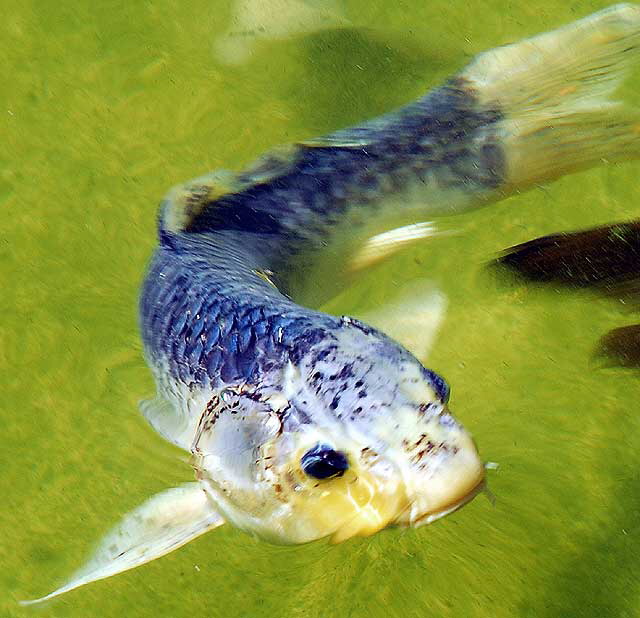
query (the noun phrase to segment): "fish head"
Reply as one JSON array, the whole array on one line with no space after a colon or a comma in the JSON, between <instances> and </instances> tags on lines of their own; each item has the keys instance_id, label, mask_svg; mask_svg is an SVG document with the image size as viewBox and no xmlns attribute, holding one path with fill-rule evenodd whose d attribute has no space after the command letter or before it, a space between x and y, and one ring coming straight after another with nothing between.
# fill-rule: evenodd
<instances>
[{"instance_id":1,"label":"fish head","mask_svg":"<svg viewBox=\"0 0 640 618\"><path fill-rule=\"evenodd\" d=\"M438 519L468 502L483 485L484 468L470 434L451 415L447 407L449 388L441 377L426 368L406 350L380 332L352 319L344 318L339 327L317 342L302 346L283 367L276 381L280 389L252 397L253 404L241 406L244 422L238 424L230 414L219 416L216 430L202 435L198 449L209 454L200 460L200 477L208 484L224 516L240 528L273 542L300 543L328 537L335 543L356 536L369 536L388 526L417 527Z\"/></svg>"}]
</instances>

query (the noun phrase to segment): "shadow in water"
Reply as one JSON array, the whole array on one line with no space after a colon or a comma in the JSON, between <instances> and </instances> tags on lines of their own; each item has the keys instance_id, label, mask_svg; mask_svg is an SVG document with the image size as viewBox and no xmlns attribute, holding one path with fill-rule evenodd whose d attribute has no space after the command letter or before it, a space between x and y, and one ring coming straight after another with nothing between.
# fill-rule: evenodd
<instances>
[{"instance_id":1,"label":"shadow in water","mask_svg":"<svg viewBox=\"0 0 640 618\"><path fill-rule=\"evenodd\" d=\"M356 124L410 102L436 85L464 62L459 50L440 40L422 41L406 34L362 28L339 28L290 37L286 40L262 43L261 52L254 54L251 61L235 68L234 73L239 81L239 91L249 88L256 93L269 93L269 100L285 101L290 120L289 131L298 137L301 131L308 136L319 135L335 129Z\"/></svg>"},{"instance_id":2,"label":"shadow in water","mask_svg":"<svg viewBox=\"0 0 640 618\"><path fill-rule=\"evenodd\" d=\"M634 473L633 476L622 479L617 492L608 503L603 503L602 508L608 510L611 516L607 527L595 533L584 534L576 539L581 549L561 570L552 573L553 583L543 590L532 591L532 597L523 603L520 615L541 618L591 617L596 618L618 618L637 616L638 596L640 589L640 562L638 558L638 544L640 540L640 473ZM638 468L638 462L630 463L626 469Z\"/></svg>"},{"instance_id":3,"label":"shadow in water","mask_svg":"<svg viewBox=\"0 0 640 618\"><path fill-rule=\"evenodd\" d=\"M387 112L395 106L407 103L437 83L440 75L447 73L447 68L455 62L455 53L444 49L432 48L428 45L418 45L415 40L390 33L383 33L366 29L350 29L319 32L300 39L301 57L305 58L305 75L302 88L286 93L287 99L296 101L301 118L306 125L325 129L327 113L340 116L340 124L346 126L360 122L365 118Z\"/></svg>"}]
</instances>

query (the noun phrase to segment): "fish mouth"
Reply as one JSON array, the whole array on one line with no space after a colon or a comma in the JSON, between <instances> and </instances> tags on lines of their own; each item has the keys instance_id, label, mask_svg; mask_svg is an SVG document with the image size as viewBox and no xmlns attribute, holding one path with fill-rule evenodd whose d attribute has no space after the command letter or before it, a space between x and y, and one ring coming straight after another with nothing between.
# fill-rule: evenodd
<instances>
[{"instance_id":1,"label":"fish mouth","mask_svg":"<svg viewBox=\"0 0 640 618\"><path fill-rule=\"evenodd\" d=\"M471 501L480 493L486 489L486 478L481 478L477 484L469 491L460 498L447 504L440 506L438 509L424 512L414 519L409 524L410 527L417 527L429 524L456 511Z\"/></svg>"},{"instance_id":2,"label":"fish mouth","mask_svg":"<svg viewBox=\"0 0 640 618\"><path fill-rule=\"evenodd\" d=\"M407 505L396 519L389 519L383 518L376 508L372 509L370 516L374 511L377 516L377 521L364 522L357 516L349 520L330 537L330 542L335 545L355 536L369 536L387 527L417 528L429 524L454 512L461 508L471 501L481 492L487 491L486 478L481 478L472 488L461 497L446 504L440 506L436 509L426 511L414 518L411 514L412 503Z\"/></svg>"}]
</instances>

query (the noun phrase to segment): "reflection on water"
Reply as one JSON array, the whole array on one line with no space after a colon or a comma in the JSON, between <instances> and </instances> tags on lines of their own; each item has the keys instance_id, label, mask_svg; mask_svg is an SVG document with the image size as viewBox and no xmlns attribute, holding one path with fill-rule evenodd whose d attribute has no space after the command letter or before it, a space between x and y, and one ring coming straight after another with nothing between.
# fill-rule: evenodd
<instances>
[{"instance_id":1,"label":"reflection on water","mask_svg":"<svg viewBox=\"0 0 640 618\"><path fill-rule=\"evenodd\" d=\"M69 574L108 525L153 493L192 478L182 454L156 437L137 414L137 402L154 391L140 353L135 307L141 273L154 244L155 203L167 187L215 167L240 165L272 145L345 125L414 98L477 51L556 26L607 5L599 2L579 9L557 1L501 3L349 3L346 13L412 36L383 43L353 30L317 32L267 44L245 66L226 68L211 55L211 42L227 28L218 15L232 10L209 1L185 6L168 2L123 5L117 9L76 1L61 6L14 4L0 26L3 41L4 117L0 201L10 215L3 224L0 371L2 390L4 508L0 509L0 575L3 616L32 616L34 611L16 606L16 599L37 595ZM361 315L399 299L415 279L429 279L449 301L428 363L452 383L452 410L474 433L484 457L501 463L490 482L497 506L477 500L435 526L412 532L391 531L331 548L322 543L285 549L265 545L225 526L150 566L73 593L38 611L46 616L322 616L330 613L348 616L623 616L640 611L638 482L640 429L635 411L640 382L635 371L595 369L589 359L598 335L620 324L620 313L608 300L554 289L497 286L483 267L503 247L546 233L630 218L637 213L637 163L609 165L556 182L455 220L457 233L410 247L355 278L341 294L339 312ZM626 98L639 103L637 76L623 88Z\"/></svg>"}]
</instances>

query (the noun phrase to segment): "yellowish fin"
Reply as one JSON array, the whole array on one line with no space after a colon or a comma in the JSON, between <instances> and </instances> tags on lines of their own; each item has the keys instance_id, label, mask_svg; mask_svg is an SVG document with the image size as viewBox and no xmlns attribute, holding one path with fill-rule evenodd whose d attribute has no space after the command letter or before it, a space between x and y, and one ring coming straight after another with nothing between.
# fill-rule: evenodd
<instances>
[{"instance_id":1,"label":"yellowish fin","mask_svg":"<svg viewBox=\"0 0 640 618\"><path fill-rule=\"evenodd\" d=\"M198 420L195 415L190 415L184 411L180 411L163 397L157 397L156 398L142 401L139 405L141 413L157 433L159 433L164 439L189 453L192 440L197 424Z\"/></svg>"},{"instance_id":2,"label":"yellowish fin","mask_svg":"<svg viewBox=\"0 0 640 618\"><path fill-rule=\"evenodd\" d=\"M239 188L246 189L252 186L267 183L292 171L300 156L300 147L295 144L286 144L276 147L267 152L259 158L237 176Z\"/></svg>"},{"instance_id":3,"label":"yellowish fin","mask_svg":"<svg viewBox=\"0 0 640 618\"><path fill-rule=\"evenodd\" d=\"M610 99L633 63L637 62L640 54L640 7L629 4L619 4L558 29L520 42L491 50L480 55L459 75L475 89L481 105L496 108L504 114L500 131L505 151L506 183L512 190L557 177L597 163L604 159L611 160L640 156L640 112Z\"/></svg>"},{"instance_id":4,"label":"yellowish fin","mask_svg":"<svg viewBox=\"0 0 640 618\"><path fill-rule=\"evenodd\" d=\"M205 207L212 202L224 196L237 190L236 174L227 170L217 170L213 172L192 180L185 184L176 186L168 193L163 202L163 225L166 230L173 233L178 233L186 229L192 220L200 214Z\"/></svg>"},{"instance_id":5,"label":"yellowish fin","mask_svg":"<svg viewBox=\"0 0 640 618\"><path fill-rule=\"evenodd\" d=\"M445 318L447 306L447 299L444 293L437 289L432 282L426 280L411 283L397 298L378 309L356 316L365 322L385 332L388 336L402 344L406 348L417 358L423 360L427 357L432 348L439 330Z\"/></svg>"},{"instance_id":6,"label":"yellowish fin","mask_svg":"<svg viewBox=\"0 0 640 618\"><path fill-rule=\"evenodd\" d=\"M418 222L370 237L365 243L354 255L347 266L348 270L355 272L373 265L391 256L401 249L420 240L440 234L433 222Z\"/></svg>"},{"instance_id":7,"label":"yellowish fin","mask_svg":"<svg viewBox=\"0 0 640 618\"><path fill-rule=\"evenodd\" d=\"M210 530L223 524L224 520L213 507L211 501L199 484L194 482L170 489L158 494L130 513L106 535L88 563L74 574L68 582L50 594L38 599L20 602L23 606L43 602L91 582L96 581L139 566L170 552Z\"/></svg>"}]
</instances>

